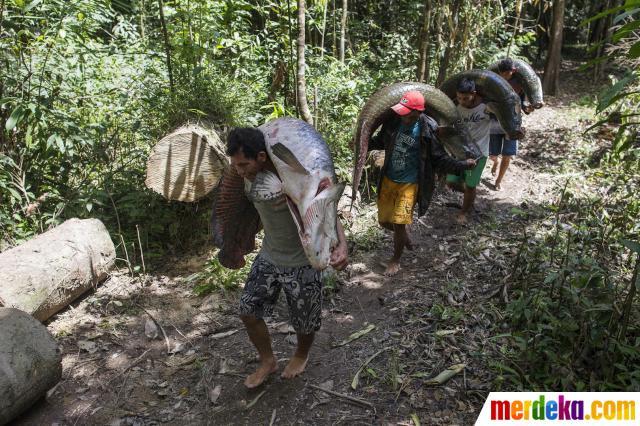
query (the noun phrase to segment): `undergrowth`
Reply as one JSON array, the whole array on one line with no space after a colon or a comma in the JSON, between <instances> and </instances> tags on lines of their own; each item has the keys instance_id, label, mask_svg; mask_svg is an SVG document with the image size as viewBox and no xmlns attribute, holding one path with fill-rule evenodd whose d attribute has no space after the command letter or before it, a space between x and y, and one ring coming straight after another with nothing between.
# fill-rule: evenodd
<instances>
[{"instance_id":1,"label":"undergrowth","mask_svg":"<svg viewBox=\"0 0 640 426\"><path fill-rule=\"evenodd\" d=\"M608 155L598 169L586 171L587 180L567 181L553 204L542 206L540 219L528 227L510 281L511 301L505 306L503 314L511 332L500 335L502 360L491 362L498 375L498 386L509 389L544 390L607 391L640 389L640 314L638 269L640 200L633 193L640 183L640 149L635 148L619 156Z\"/></svg>"}]
</instances>

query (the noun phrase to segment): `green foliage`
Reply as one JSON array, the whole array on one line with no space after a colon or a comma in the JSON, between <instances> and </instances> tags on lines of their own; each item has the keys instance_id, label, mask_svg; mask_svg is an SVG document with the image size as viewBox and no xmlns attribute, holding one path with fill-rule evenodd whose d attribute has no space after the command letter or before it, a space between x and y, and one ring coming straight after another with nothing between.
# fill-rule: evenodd
<instances>
[{"instance_id":1,"label":"green foliage","mask_svg":"<svg viewBox=\"0 0 640 426\"><path fill-rule=\"evenodd\" d=\"M245 266L237 270L228 269L222 266L216 256L212 256L206 263L202 271L187 277L186 282L194 285L193 290L196 295L201 296L217 291L226 291L235 290L245 281L250 270L251 264L255 256L249 254Z\"/></svg>"},{"instance_id":2,"label":"green foliage","mask_svg":"<svg viewBox=\"0 0 640 426\"><path fill-rule=\"evenodd\" d=\"M626 151L633 148L639 134L640 87L638 67L640 63L637 58L640 54L640 38L638 34L640 10L640 2L636 0L627 0L624 5L608 9L585 21L585 24L615 13L614 23L620 24L612 36L613 46L609 49L607 54L594 60L599 61L605 59L611 60L627 71L620 79L610 75L611 85L601 92L595 112L603 118L588 129L598 128L608 123L620 124L612 148L612 156L619 159L624 156Z\"/></svg>"},{"instance_id":3,"label":"green foliage","mask_svg":"<svg viewBox=\"0 0 640 426\"><path fill-rule=\"evenodd\" d=\"M143 251L151 266L167 251L175 252L206 243L209 199L190 205L166 201L144 187L146 160L153 144L184 121L212 123L223 134L232 125L258 125L278 116L296 115L296 2L239 0L228 1L162 2L169 43L165 43L158 2L95 0L11 1L4 2L0 32L0 204L0 246L15 245L71 217L99 217L107 226L116 242L122 237L127 247L139 246L136 225L140 230ZM357 116L367 97L383 84L414 78L418 53L418 31L423 21L424 1L404 0L389 6L383 2L357 2L350 4L345 64L338 61L341 5L325 1L307 3L307 93L316 125L332 149L340 180L349 180L352 151L350 145ZM504 9L494 2L464 1L457 12L446 2L435 2L432 27L428 34L431 83L444 61L446 42L452 33L465 44L455 45L445 72L456 72L484 54L485 50L504 51L510 43L510 27L493 24L509 18L513 5ZM513 49L531 42L528 31L517 34ZM370 245L380 236L365 234L361 244ZM126 258L120 243L118 258ZM169 62L173 85L169 84Z\"/></svg>"}]
</instances>

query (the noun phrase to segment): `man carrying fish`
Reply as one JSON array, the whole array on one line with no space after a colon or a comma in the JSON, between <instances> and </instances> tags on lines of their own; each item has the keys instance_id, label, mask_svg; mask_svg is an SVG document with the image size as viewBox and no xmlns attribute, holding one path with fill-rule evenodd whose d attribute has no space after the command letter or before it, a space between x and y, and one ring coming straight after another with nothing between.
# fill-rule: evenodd
<instances>
[{"instance_id":1,"label":"man carrying fish","mask_svg":"<svg viewBox=\"0 0 640 426\"><path fill-rule=\"evenodd\" d=\"M297 348L280 376L287 379L295 377L304 371L315 333L320 327L321 319L322 285L320 268L325 267L327 262L336 269L343 269L347 263L347 247L344 232L339 220L333 215L322 216L321 207L335 212L335 200L341 192L342 188L338 191L332 177L322 177L321 171L305 169L305 163L283 144L276 144L267 148L264 135L282 133L297 125L295 121L282 124L277 123L263 131L253 128L236 128L229 134L227 152L231 159L231 166L244 181L245 192L257 211L264 230L262 247L251 268L240 302L240 316L245 325L250 339L259 353L260 363L256 371L248 376L244 382L246 387L254 388L262 384L269 375L277 370L277 360L273 353L269 332L263 318L271 315L282 287L284 287L291 323L297 334ZM329 255L328 248L326 261L320 260L322 248L313 248L311 240L320 240L312 234L316 223L325 236L337 232L337 243ZM314 202L308 210L299 212L292 200L295 190L300 194L297 199L306 197ZM306 137L315 137L311 130L299 126L305 133L294 133L296 140ZM326 170L333 174L333 165L327 151ZM321 176L315 187L305 186L304 182L313 182L313 176ZM282 163L289 169L290 176L283 176L283 169L276 167ZM289 187L283 192L283 185L294 185ZM323 217L329 217L329 221L322 223ZM310 259L314 261L315 270L310 263ZM287 136L283 136L283 140L292 140Z\"/></svg>"},{"instance_id":2,"label":"man carrying fish","mask_svg":"<svg viewBox=\"0 0 640 426\"><path fill-rule=\"evenodd\" d=\"M492 162L491 172L493 177L497 175L494 186L496 191L501 191L501 183L504 177L512 159L517 154L518 148L518 140L508 138L497 120L493 117L492 122L489 149L489 157ZM498 72L500 76L507 80L514 90L520 96L522 111L528 114L534 110L533 105L527 103L524 89L520 83L514 78L514 74L517 70L513 60L508 57L498 62ZM499 155L501 159L499 163L498 160Z\"/></svg>"},{"instance_id":3,"label":"man carrying fish","mask_svg":"<svg viewBox=\"0 0 640 426\"><path fill-rule=\"evenodd\" d=\"M451 188L464 194L462 208L456 219L458 223L463 224L467 222L467 215L473 207L476 196L476 187L480 183L481 177L489 152L489 143L491 123L490 108L476 92L476 86L473 80L464 77L458 84L456 98L458 103L457 108L471 134L472 139L480 148L482 155L473 169L465 171L459 174L451 174L447 176L447 185Z\"/></svg>"},{"instance_id":4,"label":"man carrying fish","mask_svg":"<svg viewBox=\"0 0 640 426\"><path fill-rule=\"evenodd\" d=\"M412 250L412 244L407 231L406 226L412 223L414 206L419 199L424 196L428 198L433 187L435 167L443 172L459 172L474 167L477 163L472 159L458 161L448 155L437 140L435 133L438 127L435 121L425 114L425 102L423 94L419 90L405 92L399 103L393 106L394 116L383 124L381 131L370 140L369 149L385 149L385 161L382 168L381 180L378 186L378 218L380 225L394 232L394 250L393 255L386 265L385 276L395 275L400 269L400 258L405 248Z\"/></svg>"}]
</instances>

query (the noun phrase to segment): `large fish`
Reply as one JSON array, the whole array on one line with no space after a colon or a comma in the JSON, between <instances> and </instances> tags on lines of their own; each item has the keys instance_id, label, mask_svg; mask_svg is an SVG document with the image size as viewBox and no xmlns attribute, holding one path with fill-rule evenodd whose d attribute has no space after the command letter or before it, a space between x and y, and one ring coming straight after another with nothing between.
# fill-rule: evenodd
<instances>
[{"instance_id":1,"label":"large fish","mask_svg":"<svg viewBox=\"0 0 640 426\"><path fill-rule=\"evenodd\" d=\"M354 142L355 153L353 177L353 190L352 199L355 199L366 160L370 138L378 127L385 121L394 114L391 107L399 102L405 92L416 90L421 92L425 99L426 114L434 118L438 123L441 129L439 138L449 153L459 159L474 158L480 157L481 153L477 145L471 141L471 137L458 112L452 100L441 91L430 85L416 82L398 82L385 87L374 93L365 104L358 118Z\"/></svg>"},{"instance_id":2,"label":"large fish","mask_svg":"<svg viewBox=\"0 0 640 426\"><path fill-rule=\"evenodd\" d=\"M444 82L440 88L445 94L455 100L458 83L464 78L472 79L475 83L477 92L491 108L495 114L500 124L510 139L521 139L524 135L521 127L522 121L520 99L508 82L496 73L486 70L469 70L455 75Z\"/></svg>"},{"instance_id":3,"label":"large fish","mask_svg":"<svg viewBox=\"0 0 640 426\"><path fill-rule=\"evenodd\" d=\"M313 267L320 270L328 267L332 248L337 245L337 204L345 185L337 184L333 162L327 144L313 127L300 119L283 118L274 120L259 127L265 137L267 152L277 171L277 175L269 171L259 172L245 196L245 181L232 169L225 171L217 193L213 220L215 245L221 248L218 256L223 266L236 269L244 265L244 256L255 248L255 236L260 228L259 216L250 200L264 201L284 196L298 230L299 237L307 258Z\"/></svg>"},{"instance_id":4,"label":"large fish","mask_svg":"<svg viewBox=\"0 0 640 426\"><path fill-rule=\"evenodd\" d=\"M278 173L279 177L269 172L259 174L252 186L252 197L257 200L286 194L287 203L299 232L300 241L311 266L320 270L328 266L331 254L331 249L337 245L337 203L344 189L344 184L337 184L334 166L328 146L313 126L301 120L292 118L281 118L269 122L259 127L264 134L268 154Z\"/></svg>"},{"instance_id":5,"label":"large fish","mask_svg":"<svg viewBox=\"0 0 640 426\"><path fill-rule=\"evenodd\" d=\"M529 101L534 108L538 109L544 106L542 87L540 79L536 73L530 65L524 61L517 59L513 59L514 65L516 69L512 78L514 78L522 87ZM488 68L495 73L499 73L498 61Z\"/></svg>"}]
</instances>

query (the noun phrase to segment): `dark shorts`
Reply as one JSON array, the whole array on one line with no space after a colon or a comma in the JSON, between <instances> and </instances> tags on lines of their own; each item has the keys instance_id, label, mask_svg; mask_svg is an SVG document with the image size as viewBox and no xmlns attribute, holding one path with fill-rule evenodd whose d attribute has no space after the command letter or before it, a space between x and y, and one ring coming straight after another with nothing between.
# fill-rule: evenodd
<instances>
[{"instance_id":1,"label":"dark shorts","mask_svg":"<svg viewBox=\"0 0 640 426\"><path fill-rule=\"evenodd\" d=\"M504 134L491 134L490 137L490 147L489 145L490 156L497 156L501 155L506 156L513 156L517 155L518 147L518 140L514 140L506 139Z\"/></svg>"},{"instance_id":2,"label":"dark shorts","mask_svg":"<svg viewBox=\"0 0 640 426\"><path fill-rule=\"evenodd\" d=\"M314 269L309 265L301 267L281 267L271 264L259 254L254 261L241 297L239 311L241 315L252 315L259 319L271 316L283 286L289 310L290 324L299 334L310 334L320 329L321 321L322 297L322 287L321 272Z\"/></svg>"}]
</instances>

